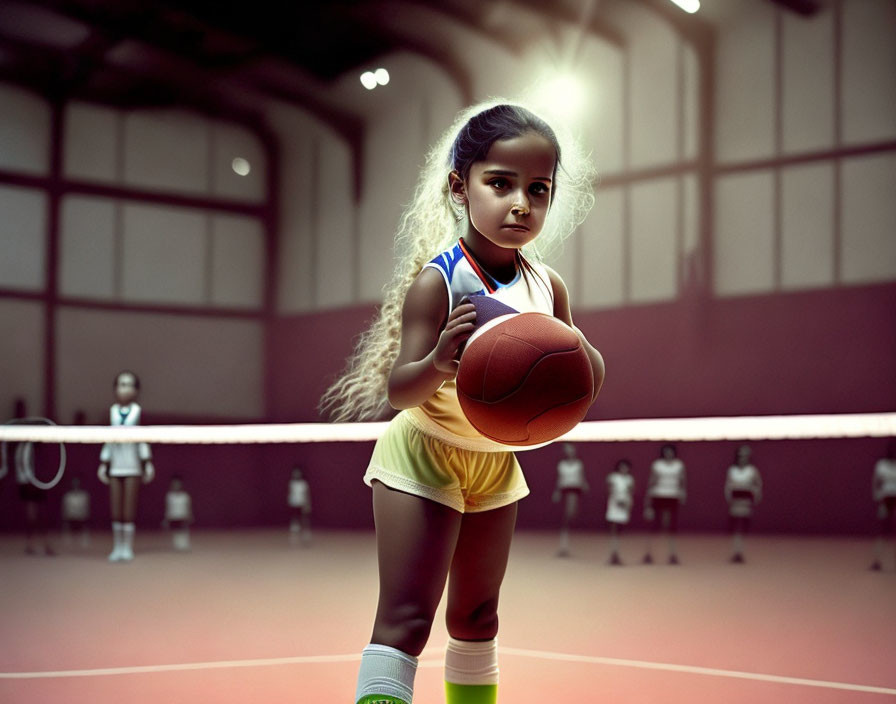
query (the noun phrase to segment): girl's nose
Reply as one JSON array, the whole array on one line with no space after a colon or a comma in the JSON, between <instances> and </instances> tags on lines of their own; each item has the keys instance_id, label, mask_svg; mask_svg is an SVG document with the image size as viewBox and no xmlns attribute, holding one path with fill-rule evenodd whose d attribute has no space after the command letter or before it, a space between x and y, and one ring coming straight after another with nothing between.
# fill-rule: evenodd
<instances>
[{"instance_id":1,"label":"girl's nose","mask_svg":"<svg viewBox=\"0 0 896 704\"><path fill-rule=\"evenodd\" d=\"M517 200L512 206L511 210L512 214L517 215L528 215L530 211L528 201L523 197Z\"/></svg>"}]
</instances>

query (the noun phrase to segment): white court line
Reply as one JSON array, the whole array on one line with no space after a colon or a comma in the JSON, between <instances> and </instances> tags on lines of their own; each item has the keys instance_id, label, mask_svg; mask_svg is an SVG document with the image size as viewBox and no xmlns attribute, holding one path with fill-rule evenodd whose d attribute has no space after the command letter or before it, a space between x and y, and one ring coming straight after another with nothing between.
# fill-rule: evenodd
<instances>
[{"instance_id":1,"label":"white court line","mask_svg":"<svg viewBox=\"0 0 896 704\"><path fill-rule=\"evenodd\" d=\"M526 657L541 659L677 672L785 684L881 694L896 696L896 689L874 686L710 668L635 660L500 647L499 652L503 655ZM205 662L76 670L20 672L0 672L0 679L35 679L104 676L217 669L324 663L342 663L360 660L360 654L339 655L303 656L261 659ZM420 660L419 667L436 667L442 665L442 659Z\"/></svg>"},{"instance_id":2,"label":"white court line","mask_svg":"<svg viewBox=\"0 0 896 704\"><path fill-rule=\"evenodd\" d=\"M896 689L846 683L772 675L702 667L603 657L558 653L502 647L498 650L503 654L549 660L555 660L647 669L754 680L759 681L817 687L892 695L896 695Z\"/></svg>"}]
</instances>

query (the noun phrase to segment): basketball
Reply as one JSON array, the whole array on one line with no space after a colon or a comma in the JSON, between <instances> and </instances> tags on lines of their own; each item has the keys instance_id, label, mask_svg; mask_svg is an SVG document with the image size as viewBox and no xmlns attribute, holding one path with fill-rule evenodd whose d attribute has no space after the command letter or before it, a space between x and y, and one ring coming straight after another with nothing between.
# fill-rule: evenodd
<instances>
[{"instance_id":1,"label":"basketball","mask_svg":"<svg viewBox=\"0 0 896 704\"><path fill-rule=\"evenodd\" d=\"M463 350L456 379L457 392L461 407L468 420L482 435L506 445L524 446L545 444L566 433L582 420L591 404L594 386L593 373L590 360L576 332L557 318L543 313L517 313L500 316L484 325L471 336Z\"/></svg>"}]
</instances>

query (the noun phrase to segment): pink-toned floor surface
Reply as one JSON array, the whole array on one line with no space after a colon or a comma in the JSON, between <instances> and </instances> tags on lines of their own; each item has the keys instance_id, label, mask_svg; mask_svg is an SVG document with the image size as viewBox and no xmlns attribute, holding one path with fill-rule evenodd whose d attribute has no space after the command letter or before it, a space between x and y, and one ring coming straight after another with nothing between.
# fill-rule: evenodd
<instances>
[{"instance_id":1,"label":"pink-toned floor surface","mask_svg":"<svg viewBox=\"0 0 896 704\"><path fill-rule=\"evenodd\" d=\"M750 537L745 565L727 563L728 539L722 536L684 536L679 539L680 566L666 565L662 542L654 545L655 565L640 565L645 536L625 536L623 543L624 568L607 566L607 537L582 533L573 536L571 558L556 558L557 535L517 533L500 605L500 702L507 704L579 703L852 704L896 701L896 571L891 548L883 572L870 572L871 541L858 539ZM88 550L54 541L59 554L53 558L24 555L22 536L0 536L0 702L7 704L279 703L352 704L359 653L369 639L377 592L374 538L370 533L316 533L309 548L290 545L286 531L195 532L192 553L175 553L164 533L137 534L136 559L128 564L108 564L109 534L94 534ZM441 611L417 675L415 704L443 702L441 662L446 636Z\"/></svg>"}]
</instances>

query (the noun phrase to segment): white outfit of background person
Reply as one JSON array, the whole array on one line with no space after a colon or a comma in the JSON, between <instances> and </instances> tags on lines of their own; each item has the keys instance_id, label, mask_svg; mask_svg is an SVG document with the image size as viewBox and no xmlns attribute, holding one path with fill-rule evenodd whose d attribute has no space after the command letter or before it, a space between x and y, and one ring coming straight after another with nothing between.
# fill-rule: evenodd
<instances>
[{"instance_id":1,"label":"white outfit of background person","mask_svg":"<svg viewBox=\"0 0 896 704\"><path fill-rule=\"evenodd\" d=\"M618 524L629 524L633 503L634 479L631 474L614 471L607 476L608 494L607 508L605 517L608 522Z\"/></svg>"},{"instance_id":2,"label":"white outfit of background person","mask_svg":"<svg viewBox=\"0 0 896 704\"><path fill-rule=\"evenodd\" d=\"M645 518L652 523L652 532L659 532L664 526L668 532L669 564L679 564L675 536L677 532L678 514L679 507L686 501L686 474L684 462L677 457L675 447L668 443L661 448L661 456L651 464L649 481L645 499ZM653 562L650 535L648 533L648 545L642 562L648 564Z\"/></svg>"},{"instance_id":3,"label":"white outfit of background person","mask_svg":"<svg viewBox=\"0 0 896 704\"><path fill-rule=\"evenodd\" d=\"M590 489L585 476L584 463L576 454L576 449L573 444L567 442L562 445L565 456L557 463L557 476L555 488L553 494L553 502L561 502L563 512L560 539L560 545L556 555L563 557L569 555L570 545L570 525L578 514L580 500L583 492Z\"/></svg>"},{"instance_id":4,"label":"white outfit of background person","mask_svg":"<svg viewBox=\"0 0 896 704\"><path fill-rule=\"evenodd\" d=\"M877 515L879 530L874 549L874 561L871 566L871 570L881 570L883 566L883 557L884 545L886 538L892 531L893 520L896 515L896 439L892 439L889 445L888 457L882 458L876 462L873 476L872 497L877 506Z\"/></svg>"},{"instance_id":5,"label":"white outfit of background person","mask_svg":"<svg viewBox=\"0 0 896 704\"><path fill-rule=\"evenodd\" d=\"M87 547L89 543L89 535L88 522L90 518L90 494L81 487L79 479L75 478L70 489L63 494L61 509L64 542L70 542L73 534L76 530L80 531L80 540L82 547Z\"/></svg>"},{"instance_id":6,"label":"white outfit of background person","mask_svg":"<svg viewBox=\"0 0 896 704\"><path fill-rule=\"evenodd\" d=\"M751 450L749 446L744 445L737 449L735 463L728 468L724 490L724 494L729 507L729 531L732 535L733 544L731 562L744 563L743 551L744 547L744 535L748 532L754 507L761 500L762 482L758 469L750 462Z\"/></svg>"},{"instance_id":7,"label":"white outfit of background person","mask_svg":"<svg viewBox=\"0 0 896 704\"><path fill-rule=\"evenodd\" d=\"M295 468L289 481L287 502L290 512L290 542L296 542L301 536L302 544L307 545L310 541L311 535L310 520L311 506L310 487L299 468Z\"/></svg>"},{"instance_id":8,"label":"white outfit of background person","mask_svg":"<svg viewBox=\"0 0 896 704\"><path fill-rule=\"evenodd\" d=\"M619 535L623 527L629 523L634 499L634 477L630 474L631 466L628 460L622 459L617 462L614 471L607 475L608 500L605 517L610 527L611 541L611 552L609 564L618 566L623 564L619 553L620 547Z\"/></svg>"},{"instance_id":9,"label":"white outfit of background person","mask_svg":"<svg viewBox=\"0 0 896 704\"><path fill-rule=\"evenodd\" d=\"M109 464L108 477L143 476L143 462L152 460L150 446L144 442L138 443L105 443L102 448L99 461ZM110 409L110 426L135 426L140 424L141 408L135 401L124 407L117 403L113 404Z\"/></svg>"},{"instance_id":10,"label":"white outfit of background person","mask_svg":"<svg viewBox=\"0 0 896 704\"><path fill-rule=\"evenodd\" d=\"M192 502L190 494L182 487L179 480L173 480L171 486L166 494L165 503L165 517L163 522L172 532L172 541L175 549L181 551L189 550L191 546L189 526L193 521Z\"/></svg>"}]
</instances>

